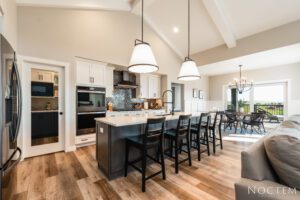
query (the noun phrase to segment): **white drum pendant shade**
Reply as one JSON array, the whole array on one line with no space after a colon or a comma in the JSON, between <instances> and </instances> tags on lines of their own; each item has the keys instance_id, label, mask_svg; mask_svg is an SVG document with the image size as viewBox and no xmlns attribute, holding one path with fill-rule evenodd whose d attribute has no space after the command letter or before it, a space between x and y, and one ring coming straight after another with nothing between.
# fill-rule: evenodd
<instances>
[{"instance_id":1,"label":"white drum pendant shade","mask_svg":"<svg viewBox=\"0 0 300 200\"><path fill-rule=\"evenodd\" d=\"M138 43L140 44L136 44L133 50L129 65L128 70L135 73L151 73L156 71L159 69L157 65L156 61L151 48L149 44L145 43Z\"/></svg>"},{"instance_id":2,"label":"white drum pendant shade","mask_svg":"<svg viewBox=\"0 0 300 200\"><path fill-rule=\"evenodd\" d=\"M199 72L195 62L191 59L190 58L190 0L188 0L188 52L187 56L181 66L181 68L178 76L178 80L187 81L191 81L196 80L201 78L199 74Z\"/></svg>"},{"instance_id":3,"label":"white drum pendant shade","mask_svg":"<svg viewBox=\"0 0 300 200\"><path fill-rule=\"evenodd\" d=\"M187 60L182 63L178 78L178 80L189 81L200 79L200 77L198 69L195 62L192 60Z\"/></svg>"}]
</instances>

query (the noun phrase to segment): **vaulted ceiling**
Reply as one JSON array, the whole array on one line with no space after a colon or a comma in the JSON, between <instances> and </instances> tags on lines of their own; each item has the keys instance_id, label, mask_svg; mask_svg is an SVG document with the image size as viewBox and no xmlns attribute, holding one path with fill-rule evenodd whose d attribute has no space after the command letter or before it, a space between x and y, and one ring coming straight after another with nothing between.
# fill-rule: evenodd
<instances>
[{"instance_id":1,"label":"vaulted ceiling","mask_svg":"<svg viewBox=\"0 0 300 200\"><path fill-rule=\"evenodd\" d=\"M229 48L235 47L239 39L295 21L300 20L300 0L207 0L191 0L191 52L196 53L224 44ZM145 0L145 20L176 53L179 57L185 57L187 50L187 0ZM127 11L139 15L141 12L141 5L140 0L17 0L18 4L22 6L41 6L79 8L86 9L114 10ZM174 28L178 30L174 33Z\"/></svg>"}]
</instances>

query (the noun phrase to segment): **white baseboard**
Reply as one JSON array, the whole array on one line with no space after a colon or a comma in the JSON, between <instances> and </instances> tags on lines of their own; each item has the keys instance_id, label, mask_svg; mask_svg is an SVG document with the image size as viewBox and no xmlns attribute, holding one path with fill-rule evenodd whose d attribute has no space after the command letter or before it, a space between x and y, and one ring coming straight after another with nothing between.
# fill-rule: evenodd
<instances>
[{"instance_id":1,"label":"white baseboard","mask_svg":"<svg viewBox=\"0 0 300 200\"><path fill-rule=\"evenodd\" d=\"M75 146L70 146L65 149L65 152L69 152L76 151L76 146L74 145Z\"/></svg>"},{"instance_id":2,"label":"white baseboard","mask_svg":"<svg viewBox=\"0 0 300 200\"><path fill-rule=\"evenodd\" d=\"M87 146L94 145L97 143L95 141L93 142L84 143L80 144L76 144L76 146L77 148Z\"/></svg>"}]
</instances>

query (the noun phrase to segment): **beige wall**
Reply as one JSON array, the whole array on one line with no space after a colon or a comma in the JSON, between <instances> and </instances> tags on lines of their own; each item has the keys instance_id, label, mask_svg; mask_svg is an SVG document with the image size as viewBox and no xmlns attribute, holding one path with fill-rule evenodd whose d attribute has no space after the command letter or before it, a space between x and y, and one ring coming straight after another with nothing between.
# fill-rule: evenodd
<instances>
[{"instance_id":1,"label":"beige wall","mask_svg":"<svg viewBox=\"0 0 300 200\"><path fill-rule=\"evenodd\" d=\"M4 16L0 17L0 30L1 34L3 34L5 38L9 41L13 48L17 51L18 44L17 41L17 13L16 0L2 0L2 7L4 14Z\"/></svg>"},{"instance_id":2,"label":"beige wall","mask_svg":"<svg viewBox=\"0 0 300 200\"><path fill-rule=\"evenodd\" d=\"M24 55L69 62L74 63L74 56L79 56L116 64L120 65L127 66L132 52L135 39L140 37L140 17L127 12L95 11L66 9L42 8L18 7L18 34L20 54ZM178 82L177 77L181 63L181 61L173 51L160 39L156 33L146 26L145 31L145 40L151 44L160 69L157 73L168 74L168 82ZM207 80L204 76L204 79L196 82L186 83L187 89L187 94L186 98L189 99L189 88L195 86L200 87L203 89L208 89Z\"/></svg>"},{"instance_id":3,"label":"beige wall","mask_svg":"<svg viewBox=\"0 0 300 200\"><path fill-rule=\"evenodd\" d=\"M289 91L288 97L289 115L294 114L300 114L300 77L299 79L300 71L300 63L295 63L297 64L293 64L281 66L271 67L258 70L248 71L243 71L243 76L247 77L248 80L253 80L258 83L261 82L285 81L289 81L289 88L288 93ZM221 75L217 76L213 76L209 78L209 88L210 94L209 98L212 103L212 105L221 104L223 103L223 86L227 85L231 81L232 83L233 78L237 78L239 76L238 73L233 73L229 74Z\"/></svg>"},{"instance_id":4,"label":"beige wall","mask_svg":"<svg viewBox=\"0 0 300 200\"><path fill-rule=\"evenodd\" d=\"M27 56L49 59L71 63L71 80L73 87L72 95L71 99L75 99L74 55L93 59L120 65L127 66L133 49L135 39L140 37L140 17L127 12L99 11L78 10L70 9L44 8L18 7L18 28L19 54ZM156 33L146 26L144 39L151 44L158 64L160 68L158 73L168 75L164 80L169 90L172 82L177 82L177 76L181 65L181 61L177 56ZM185 98L186 102L200 101L192 99L192 88L204 89L208 97L208 78L204 77L199 81L185 83ZM75 101L70 103L72 114L75 116ZM71 120L75 124L75 117ZM71 132L75 133L75 126ZM71 145L75 142L71 140Z\"/></svg>"}]
</instances>

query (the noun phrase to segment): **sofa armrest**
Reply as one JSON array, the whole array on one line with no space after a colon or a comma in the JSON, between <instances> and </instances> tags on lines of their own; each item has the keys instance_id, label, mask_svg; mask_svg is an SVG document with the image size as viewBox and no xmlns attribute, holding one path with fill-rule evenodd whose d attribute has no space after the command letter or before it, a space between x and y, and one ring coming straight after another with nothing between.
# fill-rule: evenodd
<instances>
[{"instance_id":1,"label":"sofa armrest","mask_svg":"<svg viewBox=\"0 0 300 200\"><path fill-rule=\"evenodd\" d=\"M235 184L235 194L236 200L299 200L300 198L300 191L293 188L290 188L284 185L282 185L278 183L266 180L264 181L256 181L242 178L236 183Z\"/></svg>"}]
</instances>

